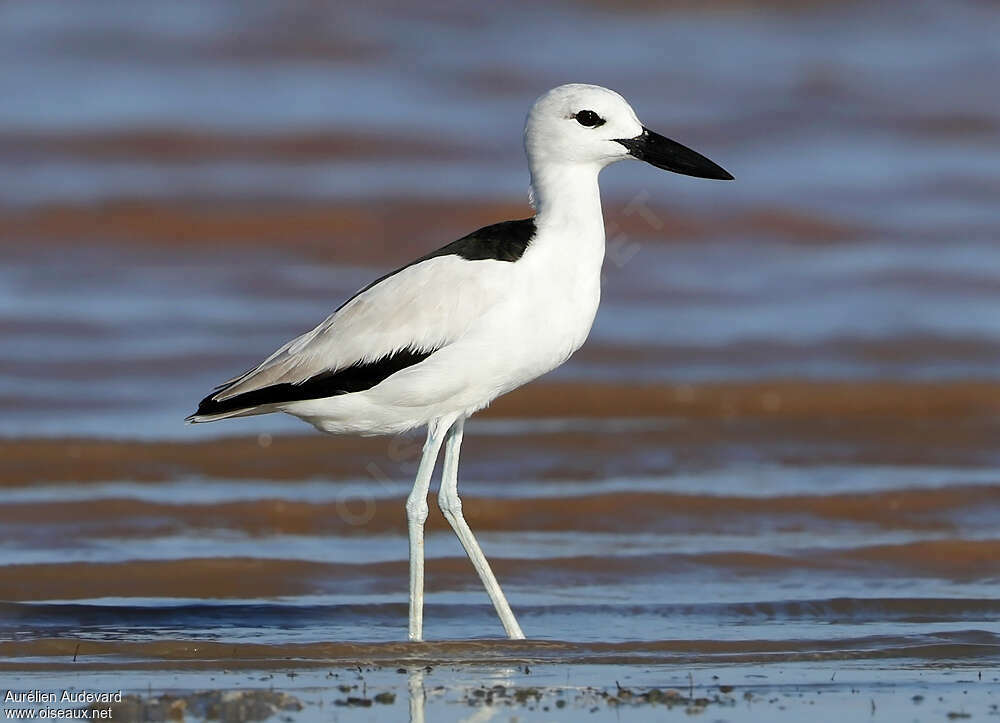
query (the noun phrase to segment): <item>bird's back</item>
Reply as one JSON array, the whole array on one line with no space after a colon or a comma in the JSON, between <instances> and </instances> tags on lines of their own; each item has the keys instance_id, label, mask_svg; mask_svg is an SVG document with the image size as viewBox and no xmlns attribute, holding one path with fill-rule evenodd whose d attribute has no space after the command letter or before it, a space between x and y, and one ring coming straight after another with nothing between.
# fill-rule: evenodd
<instances>
[{"instance_id":1,"label":"bird's back","mask_svg":"<svg viewBox=\"0 0 1000 723\"><path fill-rule=\"evenodd\" d=\"M553 275L554 250L539 236L533 219L492 224L436 250L366 286L311 331L287 343L258 366L224 384L203 400L190 420L196 422L282 410L304 418L327 431L392 432L422 424L444 410L461 409L474 412L499 395L559 365L581 344L590 328L599 292L580 282L572 264Z\"/></svg>"}]
</instances>

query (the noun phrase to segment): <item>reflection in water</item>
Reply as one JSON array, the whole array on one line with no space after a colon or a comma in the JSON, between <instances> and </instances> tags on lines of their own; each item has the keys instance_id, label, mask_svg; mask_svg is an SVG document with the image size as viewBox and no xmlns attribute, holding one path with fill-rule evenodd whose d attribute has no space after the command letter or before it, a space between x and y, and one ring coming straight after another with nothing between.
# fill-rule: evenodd
<instances>
[{"instance_id":1,"label":"reflection in water","mask_svg":"<svg viewBox=\"0 0 1000 723\"><path fill-rule=\"evenodd\" d=\"M410 723L424 723L424 717L426 701L426 697L424 687L424 668L412 668L408 670L408 685L409 703Z\"/></svg>"}]
</instances>

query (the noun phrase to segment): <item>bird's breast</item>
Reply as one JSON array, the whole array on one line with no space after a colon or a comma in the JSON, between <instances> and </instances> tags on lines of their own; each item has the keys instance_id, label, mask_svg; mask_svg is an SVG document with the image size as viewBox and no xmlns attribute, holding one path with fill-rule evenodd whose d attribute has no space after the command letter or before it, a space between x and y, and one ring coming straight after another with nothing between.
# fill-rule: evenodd
<instances>
[{"instance_id":1,"label":"bird's breast","mask_svg":"<svg viewBox=\"0 0 1000 723\"><path fill-rule=\"evenodd\" d=\"M496 310L503 319L499 325L505 327L499 347L502 351L501 365L506 367L503 374L509 377L508 389L520 385L561 365L585 342L594 320L600 299L600 264L558 263L540 256L533 263L518 269L506 294L506 302Z\"/></svg>"}]
</instances>

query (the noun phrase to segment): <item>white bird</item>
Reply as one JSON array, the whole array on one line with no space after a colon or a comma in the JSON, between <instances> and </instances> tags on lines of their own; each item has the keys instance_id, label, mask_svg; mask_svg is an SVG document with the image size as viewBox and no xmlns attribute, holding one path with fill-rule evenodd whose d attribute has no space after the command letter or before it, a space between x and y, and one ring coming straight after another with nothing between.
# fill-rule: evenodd
<instances>
[{"instance_id":1,"label":"white bird","mask_svg":"<svg viewBox=\"0 0 1000 723\"><path fill-rule=\"evenodd\" d=\"M665 170L706 178L729 180L733 177L709 159L644 127L627 101L616 92L594 85L570 84L551 89L534 103L525 122L524 143L530 169L533 218L489 225L424 256L364 287L311 331L287 343L256 367L226 382L203 400L188 422L201 422L280 411L293 415L328 433L393 434L427 424L427 435L414 485L405 505L409 538L409 640L422 640L424 551L423 536L430 482L441 446L445 447L439 505L475 567L510 639L525 637L479 545L464 518L457 490L458 461L465 419L500 396L563 364L586 340L598 309L605 236L597 176L604 167L623 159L640 159Z\"/></svg>"}]
</instances>

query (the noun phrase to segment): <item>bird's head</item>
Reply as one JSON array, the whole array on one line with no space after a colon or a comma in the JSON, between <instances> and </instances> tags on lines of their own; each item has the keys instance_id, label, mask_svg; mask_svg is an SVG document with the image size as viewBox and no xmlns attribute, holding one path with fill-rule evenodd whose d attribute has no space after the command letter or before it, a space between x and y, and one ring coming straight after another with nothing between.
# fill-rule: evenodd
<instances>
[{"instance_id":1,"label":"bird's head","mask_svg":"<svg viewBox=\"0 0 1000 723\"><path fill-rule=\"evenodd\" d=\"M604 87L582 84L570 84L557 87L542 95L530 109L526 122L524 136L527 155L533 168L547 165L574 164L596 165L599 169L616 161L631 158L642 160L659 168L687 175L713 179L732 180L732 176L718 165L696 152L644 127L627 101L617 93Z\"/></svg>"}]
</instances>

